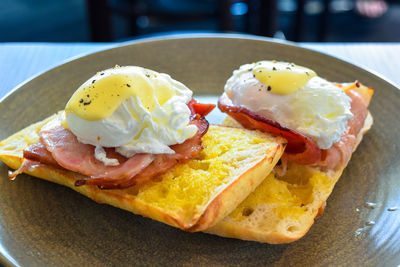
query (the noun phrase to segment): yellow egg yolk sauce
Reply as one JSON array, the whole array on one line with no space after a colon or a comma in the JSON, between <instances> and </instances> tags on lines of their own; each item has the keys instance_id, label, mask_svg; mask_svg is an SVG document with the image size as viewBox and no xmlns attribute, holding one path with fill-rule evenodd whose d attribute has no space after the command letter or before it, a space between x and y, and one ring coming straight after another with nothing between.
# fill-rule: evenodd
<instances>
[{"instance_id":1,"label":"yellow egg yolk sauce","mask_svg":"<svg viewBox=\"0 0 400 267\"><path fill-rule=\"evenodd\" d=\"M273 61L263 61L255 64L255 68L251 68L255 78L265 85L268 91L275 94L285 95L294 93L305 85L312 77L316 76L316 73L312 70L302 66L298 66L292 63Z\"/></svg>"},{"instance_id":2,"label":"yellow egg yolk sauce","mask_svg":"<svg viewBox=\"0 0 400 267\"><path fill-rule=\"evenodd\" d=\"M95 121L105 119L111 116L120 105L124 101L132 97L138 97L143 107L152 112L157 101L161 106L176 93L168 84L157 78L155 74L150 75L132 74L127 75L123 74L114 74L107 76L101 77L101 75L97 75L80 87L72 96L65 108L66 114L70 112L87 121Z\"/></svg>"}]
</instances>

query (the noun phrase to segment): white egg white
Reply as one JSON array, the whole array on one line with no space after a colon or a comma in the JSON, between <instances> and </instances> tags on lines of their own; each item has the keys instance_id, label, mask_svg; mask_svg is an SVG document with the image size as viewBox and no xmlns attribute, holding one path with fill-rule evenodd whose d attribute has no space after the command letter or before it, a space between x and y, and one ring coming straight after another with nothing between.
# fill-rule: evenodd
<instances>
[{"instance_id":1,"label":"white egg white","mask_svg":"<svg viewBox=\"0 0 400 267\"><path fill-rule=\"evenodd\" d=\"M175 90L176 94L161 105L154 95L156 106L150 111L144 107L138 97L132 96L124 101L122 103L111 116L105 119L94 121L85 120L73 113L68 114L66 120L69 128L77 137L80 142L93 145L97 147L95 154L96 158L102 161L107 165L116 165L115 163L106 158L102 147L115 147L117 152L126 157L130 157L137 153L168 154L176 153L169 146L182 143L189 138L195 135L198 129L195 125L189 125L191 112L186 104L192 99L192 91L181 83L173 79L168 75L137 67L120 67L126 76L130 71L150 74L164 80L164 85L166 84ZM107 70L101 72L107 74ZM93 77L89 80L96 80ZM111 70L115 73L115 68Z\"/></svg>"},{"instance_id":2,"label":"white egg white","mask_svg":"<svg viewBox=\"0 0 400 267\"><path fill-rule=\"evenodd\" d=\"M293 129L301 133L314 139L321 149L328 149L341 138L346 129L347 121L353 117L351 110L351 98L346 95L342 89L322 78L317 76L310 79L304 87L291 94L283 95L275 94L268 91L265 85L255 78L253 74L250 70L254 64L247 64L234 71L232 76L228 80L225 86L225 92L232 101L234 105L241 105L254 112L276 121L287 128Z\"/></svg>"}]
</instances>

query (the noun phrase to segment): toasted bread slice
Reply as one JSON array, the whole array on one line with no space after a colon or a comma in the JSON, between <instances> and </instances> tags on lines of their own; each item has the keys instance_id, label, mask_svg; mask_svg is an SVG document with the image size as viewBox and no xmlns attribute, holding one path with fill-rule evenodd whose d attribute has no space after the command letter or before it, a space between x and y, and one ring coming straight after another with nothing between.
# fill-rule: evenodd
<instances>
[{"instance_id":1,"label":"toasted bread slice","mask_svg":"<svg viewBox=\"0 0 400 267\"><path fill-rule=\"evenodd\" d=\"M77 179L82 178L80 174L44 164L40 164L26 172L30 175L67 186L78 192L83 194L99 203L105 203L160 221L187 231L198 231L203 230L213 225L233 211L262 181L275 165L283 153L285 140L259 132L218 126L211 126L202 140L204 149L198 157L176 167L145 185L125 189L111 190L101 190L96 186L89 185L77 186L73 185ZM11 168L15 169L19 168L23 160L23 150L28 146L37 142L39 138L38 133L43 125L51 118L30 126L11 136L0 143L0 159Z\"/></svg>"},{"instance_id":2,"label":"toasted bread slice","mask_svg":"<svg viewBox=\"0 0 400 267\"><path fill-rule=\"evenodd\" d=\"M315 218L322 215L327 200L347 164L336 171L323 172L316 167L294 164L289 164L288 169L285 175L280 177L272 171L255 191L251 194L229 215L213 227L206 230L206 232L221 236L269 243L273 244L286 243L297 240L306 234L313 223ZM355 149L361 141L363 136L370 128L373 122L371 114L368 114L363 128L357 137ZM224 126L240 127L242 126L229 116L223 123Z\"/></svg>"}]
</instances>

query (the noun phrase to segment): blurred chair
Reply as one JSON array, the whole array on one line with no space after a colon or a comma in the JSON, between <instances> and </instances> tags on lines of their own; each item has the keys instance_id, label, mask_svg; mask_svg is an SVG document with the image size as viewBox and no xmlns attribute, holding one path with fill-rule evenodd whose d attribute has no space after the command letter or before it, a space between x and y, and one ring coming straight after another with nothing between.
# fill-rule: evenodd
<instances>
[{"instance_id":1,"label":"blurred chair","mask_svg":"<svg viewBox=\"0 0 400 267\"><path fill-rule=\"evenodd\" d=\"M87 0L89 22L91 33L91 40L96 42L103 41L114 41L113 30L112 15L119 15L130 21L130 36L137 36L140 32L137 23L137 19L145 17L156 20L161 25L171 23L186 23L198 20L213 18L217 21L219 31L232 31L232 18L230 14L230 0L221 0L215 1L211 0L193 1L177 0L179 1L167 1L159 0L155 1L137 0Z\"/></svg>"},{"instance_id":2,"label":"blurred chair","mask_svg":"<svg viewBox=\"0 0 400 267\"><path fill-rule=\"evenodd\" d=\"M244 1L230 0L198 0L194 1L182 0L158 0L154 1L146 0L87 0L88 13L91 36L91 40L96 42L103 41L114 41L112 15L118 15L124 17L130 21L130 36L136 36L140 34L140 29L137 24L139 18L148 18L151 20L156 20L160 25L171 23L181 23L186 24L204 19L214 19L217 23L217 31L226 32L235 31L234 22L234 17L231 10L232 6L238 3L244 3L248 8L245 15L245 23L244 32L266 36L273 36L277 29L278 12L277 5L277 0L248 0Z\"/></svg>"},{"instance_id":3,"label":"blurred chair","mask_svg":"<svg viewBox=\"0 0 400 267\"><path fill-rule=\"evenodd\" d=\"M246 2L248 6L248 11L246 15L246 23L245 32L258 35L271 37L275 34L278 29L278 14L279 16L278 7L278 0L248 0L244 2Z\"/></svg>"},{"instance_id":4,"label":"blurred chair","mask_svg":"<svg viewBox=\"0 0 400 267\"><path fill-rule=\"evenodd\" d=\"M305 9L304 7L308 0L297 0L297 8L295 18L294 32L293 41L298 42L303 41L304 31ZM321 0L323 7L323 11L319 15L317 31L317 41L320 42L324 41L327 32L328 26L328 21L330 16L329 7L332 0Z\"/></svg>"}]
</instances>

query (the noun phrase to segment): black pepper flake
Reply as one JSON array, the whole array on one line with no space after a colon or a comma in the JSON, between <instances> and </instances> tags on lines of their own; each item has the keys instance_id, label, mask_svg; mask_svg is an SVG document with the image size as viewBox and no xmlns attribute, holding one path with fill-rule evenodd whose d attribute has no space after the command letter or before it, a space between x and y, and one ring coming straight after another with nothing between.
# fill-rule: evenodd
<instances>
[{"instance_id":1,"label":"black pepper flake","mask_svg":"<svg viewBox=\"0 0 400 267\"><path fill-rule=\"evenodd\" d=\"M88 95L87 93L87 97L90 97L89 93Z\"/></svg>"},{"instance_id":2,"label":"black pepper flake","mask_svg":"<svg viewBox=\"0 0 400 267\"><path fill-rule=\"evenodd\" d=\"M83 99L81 99L80 98L79 103L83 103Z\"/></svg>"},{"instance_id":3,"label":"black pepper flake","mask_svg":"<svg viewBox=\"0 0 400 267\"><path fill-rule=\"evenodd\" d=\"M131 85L130 84L126 84L127 87L131 87Z\"/></svg>"},{"instance_id":4,"label":"black pepper flake","mask_svg":"<svg viewBox=\"0 0 400 267\"><path fill-rule=\"evenodd\" d=\"M286 67L287 70L291 70L291 68L290 67Z\"/></svg>"},{"instance_id":5,"label":"black pepper flake","mask_svg":"<svg viewBox=\"0 0 400 267\"><path fill-rule=\"evenodd\" d=\"M271 91L272 88L270 87L272 86L268 86L267 89L269 91Z\"/></svg>"},{"instance_id":6,"label":"black pepper flake","mask_svg":"<svg viewBox=\"0 0 400 267\"><path fill-rule=\"evenodd\" d=\"M87 101L86 101L83 103L85 106L91 104L91 100Z\"/></svg>"},{"instance_id":7,"label":"black pepper flake","mask_svg":"<svg viewBox=\"0 0 400 267\"><path fill-rule=\"evenodd\" d=\"M249 68L248 71L252 71L253 69L254 68Z\"/></svg>"},{"instance_id":8,"label":"black pepper flake","mask_svg":"<svg viewBox=\"0 0 400 267\"><path fill-rule=\"evenodd\" d=\"M255 77L254 73L253 76L254 77Z\"/></svg>"},{"instance_id":9,"label":"black pepper flake","mask_svg":"<svg viewBox=\"0 0 400 267\"><path fill-rule=\"evenodd\" d=\"M356 81L356 87L359 88L360 86L360 82L358 81Z\"/></svg>"},{"instance_id":10,"label":"black pepper flake","mask_svg":"<svg viewBox=\"0 0 400 267\"><path fill-rule=\"evenodd\" d=\"M149 74L145 74L146 77L150 78L150 75Z\"/></svg>"},{"instance_id":11,"label":"black pepper flake","mask_svg":"<svg viewBox=\"0 0 400 267\"><path fill-rule=\"evenodd\" d=\"M278 70L274 67L271 69L274 71Z\"/></svg>"},{"instance_id":12,"label":"black pepper flake","mask_svg":"<svg viewBox=\"0 0 400 267\"><path fill-rule=\"evenodd\" d=\"M99 74L102 75L104 75L104 73Z\"/></svg>"},{"instance_id":13,"label":"black pepper flake","mask_svg":"<svg viewBox=\"0 0 400 267\"><path fill-rule=\"evenodd\" d=\"M96 80L92 80L92 84L95 83Z\"/></svg>"},{"instance_id":14,"label":"black pepper flake","mask_svg":"<svg viewBox=\"0 0 400 267\"><path fill-rule=\"evenodd\" d=\"M263 70L258 70L259 73L263 72L261 71Z\"/></svg>"}]
</instances>

